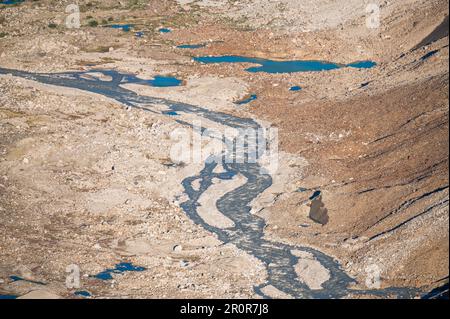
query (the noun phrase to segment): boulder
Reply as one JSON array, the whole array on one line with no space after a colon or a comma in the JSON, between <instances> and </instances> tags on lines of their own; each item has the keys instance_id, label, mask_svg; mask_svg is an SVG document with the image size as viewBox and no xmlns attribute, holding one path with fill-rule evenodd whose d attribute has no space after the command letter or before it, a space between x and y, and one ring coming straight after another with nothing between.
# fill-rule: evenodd
<instances>
[{"instance_id":1,"label":"boulder","mask_svg":"<svg viewBox=\"0 0 450 319\"><path fill-rule=\"evenodd\" d=\"M322 225L324 225L328 224L329 220L328 211L324 204L322 200L322 195L319 195L311 200L310 207L310 209L309 218L313 220L313 221Z\"/></svg>"}]
</instances>

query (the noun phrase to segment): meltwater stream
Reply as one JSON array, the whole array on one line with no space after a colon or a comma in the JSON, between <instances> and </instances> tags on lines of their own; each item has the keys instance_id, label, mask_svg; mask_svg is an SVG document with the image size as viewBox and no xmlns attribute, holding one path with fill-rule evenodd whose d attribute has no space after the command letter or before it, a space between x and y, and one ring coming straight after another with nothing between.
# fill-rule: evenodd
<instances>
[{"instance_id":1,"label":"meltwater stream","mask_svg":"<svg viewBox=\"0 0 450 319\"><path fill-rule=\"evenodd\" d=\"M356 282L343 271L337 261L317 250L306 247L294 246L267 240L264 235L265 221L261 218L252 214L250 203L273 184L271 176L262 172L260 165L247 163L237 164L206 162L203 170L196 175L186 178L182 183L189 199L180 205L186 214L196 223L217 236L222 242L232 244L261 261L267 270L267 279L265 283L254 288L256 293L263 297L268 298L263 292L265 286L272 286L295 298L341 298L351 295L373 295L384 297L411 298L419 292L415 289L391 288L380 290L352 290L351 286ZM243 129L259 129L260 125L252 119L239 118L225 113L211 111L201 107L154 97L142 96L121 86L126 83L147 83L131 75L108 70L93 70L89 72L71 72L52 74L38 74L0 68L0 74L8 74L46 84L89 91L116 100L124 105L156 113L169 114L189 113L232 128ZM234 222L235 227L224 229L214 227L204 222L197 211L200 197L213 183L214 178L229 180L239 173L247 178L246 184L228 193L216 202L219 211ZM293 250L309 252L330 272L330 277L321 290L313 290L299 280L295 268L299 260L292 252ZM85 76L91 72L101 73L111 79L108 81ZM156 104L166 106L168 110L161 112L151 107ZM215 169L220 163L225 171L221 173L215 173ZM200 189L196 190L192 182L200 180ZM176 122L186 124L180 120Z\"/></svg>"}]
</instances>

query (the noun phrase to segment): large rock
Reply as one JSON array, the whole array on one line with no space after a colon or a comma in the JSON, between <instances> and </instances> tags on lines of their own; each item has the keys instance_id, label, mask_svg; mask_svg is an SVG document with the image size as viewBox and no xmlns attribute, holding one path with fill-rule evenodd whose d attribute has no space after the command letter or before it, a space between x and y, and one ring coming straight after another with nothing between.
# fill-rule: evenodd
<instances>
[{"instance_id":1,"label":"large rock","mask_svg":"<svg viewBox=\"0 0 450 319\"><path fill-rule=\"evenodd\" d=\"M309 218L318 223L324 225L326 225L329 221L328 211L324 204L322 200L322 195L319 195L311 200Z\"/></svg>"}]
</instances>

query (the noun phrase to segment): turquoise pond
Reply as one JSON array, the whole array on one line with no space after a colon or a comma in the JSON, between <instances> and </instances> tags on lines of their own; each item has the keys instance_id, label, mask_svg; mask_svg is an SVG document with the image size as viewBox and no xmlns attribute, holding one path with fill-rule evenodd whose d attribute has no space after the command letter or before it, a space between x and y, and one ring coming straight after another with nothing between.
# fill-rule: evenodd
<instances>
[{"instance_id":1,"label":"turquoise pond","mask_svg":"<svg viewBox=\"0 0 450 319\"><path fill-rule=\"evenodd\" d=\"M196 57L193 59L197 62L207 64L230 63L244 63L257 64L258 66L247 68L246 71L254 73L260 72L271 73L285 73L308 72L315 72L326 71L348 67L352 68L367 69L371 68L377 65L375 62L369 61L362 61L353 63L346 65L322 61L304 61L300 60L294 61L276 61L272 60L239 56L206 56L204 57Z\"/></svg>"},{"instance_id":2,"label":"turquoise pond","mask_svg":"<svg viewBox=\"0 0 450 319\"><path fill-rule=\"evenodd\" d=\"M161 33L168 33L172 32L172 30L168 28L160 28L158 31Z\"/></svg>"},{"instance_id":3,"label":"turquoise pond","mask_svg":"<svg viewBox=\"0 0 450 319\"><path fill-rule=\"evenodd\" d=\"M292 86L290 89L290 91L295 92L301 91L303 89L299 86Z\"/></svg>"},{"instance_id":4,"label":"turquoise pond","mask_svg":"<svg viewBox=\"0 0 450 319\"><path fill-rule=\"evenodd\" d=\"M358 62L351 63L345 66L355 68L362 69L369 69L374 67L378 64L372 61L360 61Z\"/></svg>"},{"instance_id":5,"label":"turquoise pond","mask_svg":"<svg viewBox=\"0 0 450 319\"><path fill-rule=\"evenodd\" d=\"M88 298L92 297L92 294L90 292L86 291L78 291L73 294L76 296L82 297L84 298Z\"/></svg>"},{"instance_id":6,"label":"turquoise pond","mask_svg":"<svg viewBox=\"0 0 450 319\"><path fill-rule=\"evenodd\" d=\"M0 0L0 4L7 5L11 5L18 4L24 2L24 0L2 0L1 2Z\"/></svg>"},{"instance_id":7,"label":"turquoise pond","mask_svg":"<svg viewBox=\"0 0 450 319\"><path fill-rule=\"evenodd\" d=\"M156 76L153 80L149 80L149 84L155 87L172 87L179 86L184 82L174 77L160 76Z\"/></svg>"},{"instance_id":8,"label":"turquoise pond","mask_svg":"<svg viewBox=\"0 0 450 319\"><path fill-rule=\"evenodd\" d=\"M175 77L169 76L155 76L154 79L150 80L144 80L130 75L130 76L125 77L122 83L128 83L146 85L154 87L175 87L183 85L183 81Z\"/></svg>"},{"instance_id":9,"label":"turquoise pond","mask_svg":"<svg viewBox=\"0 0 450 319\"><path fill-rule=\"evenodd\" d=\"M176 112L172 111L166 111L162 113L165 115L172 116L176 116L180 115Z\"/></svg>"},{"instance_id":10,"label":"turquoise pond","mask_svg":"<svg viewBox=\"0 0 450 319\"><path fill-rule=\"evenodd\" d=\"M106 26L107 27L115 29L120 29L125 32L129 32L134 26L131 24L115 24Z\"/></svg>"},{"instance_id":11,"label":"turquoise pond","mask_svg":"<svg viewBox=\"0 0 450 319\"><path fill-rule=\"evenodd\" d=\"M127 272L142 272L146 270L146 268L137 266L135 266L131 263L120 263L116 265L114 269L108 269L94 276L96 278L102 280L112 280L113 278L112 274L121 274Z\"/></svg>"}]
</instances>

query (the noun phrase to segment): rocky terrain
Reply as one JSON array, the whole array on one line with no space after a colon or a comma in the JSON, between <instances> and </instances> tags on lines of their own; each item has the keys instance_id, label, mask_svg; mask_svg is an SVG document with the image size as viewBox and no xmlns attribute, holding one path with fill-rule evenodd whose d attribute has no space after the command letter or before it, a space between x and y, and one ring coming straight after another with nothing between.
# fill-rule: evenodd
<instances>
[{"instance_id":1,"label":"rocky terrain","mask_svg":"<svg viewBox=\"0 0 450 319\"><path fill-rule=\"evenodd\" d=\"M311 247L334 257L356 282L354 289L364 289L373 266L379 271L381 287L414 287L424 293L448 282L449 221L448 200L448 80L448 2L440 0L343 1L245 0L111 1L80 1L80 28L66 27L68 1L41 0L0 6L0 68L48 73L116 69L148 80L158 75L173 76L183 80L182 86L161 88L129 83L123 86L139 94L202 106L209 110L257 120L279 130L280 167L273 175L273 185L252 203L252 213L266 220L265 238L275 242ZM204 165L174 163L170 158L171 132L186 125L159 113L130 110L111 98L79 90L49 85L0 73L0 296L29 296L30 292L39 296L81 298L80 291L99 298L260 298L254 287L264 284L268 272L261 261L230 243L224 243L187 217L182 208L184 179L201 171ZM199 64L192 56L238 55L277 60L327 60L341 65L367 60L378 63L371 69L341 68L329 71L274 74L247 72L248 64ZM216 200L245 183L241 175L229 181L216 181L200 201L199 213L209 224L226 229L232 222L217 210ZM313 290L320 290L331 274L312 255L294 251L299 260L296 269L300 280ZM310 219L310 195L319 190L329 216L325 226ZM146 269L115 274L112 280L101 280L96 275L125 262ZM81 270L81 288L68 288L66 281L70 264ZM373 29L367 22L373 12L366 10L373 1L380 6L379 26ZM292 297L270 285L263 292L274 299ZM241 106L234 103L255 94L258 99ZM132 24L130 32L106 26ZM180 49L179 45L202 45L197 48ZM299 92L289 91L292 86L302 86Z\"/></svg>"}]
</instances>

